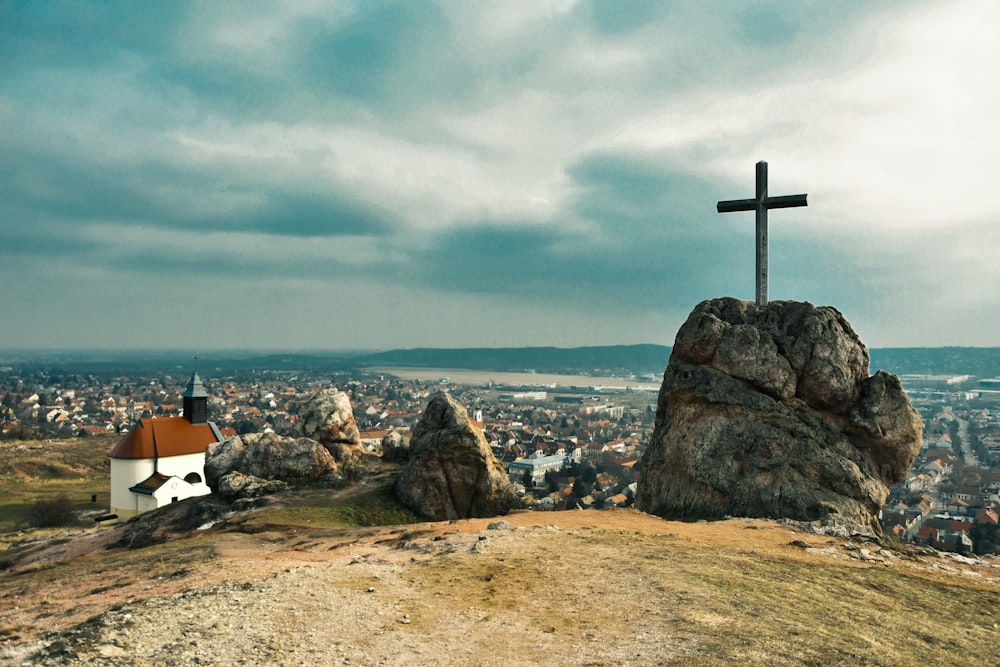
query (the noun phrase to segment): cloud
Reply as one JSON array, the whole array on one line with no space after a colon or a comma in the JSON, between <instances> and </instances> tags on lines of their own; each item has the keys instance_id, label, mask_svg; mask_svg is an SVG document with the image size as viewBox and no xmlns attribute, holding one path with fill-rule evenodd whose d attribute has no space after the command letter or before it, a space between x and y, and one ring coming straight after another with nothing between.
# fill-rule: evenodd
<instances>
[{"instance_id":1,"label":"cloud","mask_svg":"<svg viewBox=\"0 0 1000 667\"><path fill-rule=\"evenodd\" d=\"M0 9L0 59L11 68L61 67L72 68L106 66L120 58L122 52L142 52L159 51L167 47L170 37L183 20L183 3L176 2L137 7L131 2L116 0L97 2L56 1L43 3L5 3Z\"/></svg>"},{"instance_id":2,"label":"cloud","mask_svg":"<svg viewBox=\"0 0 1000 667\"><path fill-rule=\"evenodd\" d=\"M743 235L732 235L716 217L713 200L706 201L706 194L716 190L711 185L647 156L597 153L585 157L568 169L572 192L563 214L541 224L495 220L472 221L440 232L413 263L428 282L444 290L512 294L525 301L549 301L556 299L582 305L599 301L603 307L619 312L642 308L651 293L673 294L683 303L736 280L730 258L737 253Z\"/></svg>"},{"instance_id":3,"label":"cloud","mask_svg":"<svg viewBox=\"0 0 1000 667\"><path fill-rule=\"evenodd\" d=\"M1000 16L996 3L782 3L749 1L685 3L549 0L541 2L164 3L7 3L0 15L0 281L32 284L10 297L6 310L27 322L35 314L57 332L60 320L37 304L63 312L94 340L100 340L102 323L83 309L95 293L123 298L171 332L181 331L154 307L171 288L170 316L182 319L181 302L217 311L252 328L262 347L288 332L243 313L272 310L287 320L325 294L348 295L368 306L354 340L430 344L440 340L504 344L503 330L451 322L465 311L492 322L499 313L534 322L535 333L510 332L509 341L580 344L625 330L628 341L664 340L698 300L723 294L753 296L753 215L715 213L715 201L752 195L754 162L769 160L772 194L809 193L810 207L771 213L771 296L835 304L885 345L894 341L995 342L996 320L971 314L996 311L993 158L1000 148L992 112L1000 103L990 68L1000 54L988 30ZM296 344L321 345L326 339L320 322L298 329ZM33 326L4 323L3 340L34 342ZM225 288L226 299L201 294L198 284Z\"/></svg>"},{"instance_id":4,"label":"cloud","mask_svg":"<svg viewBox=\"0 0 1000 667\"><path fill-rule=\"evenodd\" d=\"M581 11L586 13L596 31L604 35L618 35L642 28L654 21L657 16L663 14L666 6L661 2L654 0L639 0L625 4L604 2L593 0L581 3Z\"/></svg>"}]
</instances>

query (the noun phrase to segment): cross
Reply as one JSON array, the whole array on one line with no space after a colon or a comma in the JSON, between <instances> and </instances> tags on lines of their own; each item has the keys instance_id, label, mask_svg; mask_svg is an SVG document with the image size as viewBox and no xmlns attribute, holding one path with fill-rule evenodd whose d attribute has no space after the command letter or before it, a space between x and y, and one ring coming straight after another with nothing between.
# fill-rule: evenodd
<instances>
[{"instance_id":1,"label":"cross","mask_svg":"<svg viewBox=\"0 0 1000 667\"><path fill-rule=\"evenodd\" d=\"M771 197L767 195L767 161L756 162L756 196L752 199L718 201L717 206L718 213L756 210L756 305L765 306L768 302L767 288L768 274L768 248L767 225L768 209L777 208L799 207L808 205L806 194Z\"/></svg>"}]
</instances>

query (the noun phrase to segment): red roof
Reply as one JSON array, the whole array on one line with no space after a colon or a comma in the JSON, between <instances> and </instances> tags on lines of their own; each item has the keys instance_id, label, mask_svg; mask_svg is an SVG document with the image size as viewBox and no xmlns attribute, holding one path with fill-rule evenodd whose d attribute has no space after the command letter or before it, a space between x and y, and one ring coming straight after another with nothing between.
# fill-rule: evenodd
<instances>
[{"instance_id":1,"label":"red roof","mask_svg":"<svg viewBox=\"0 0 1000 667\"><path fill-rule=\"evenodd\" d=\"M169 417L156 419L143 419L126 435L116 444L109 455L111 458L130 459L164 457L204 452L209 444L220 441L212 424L192 425L185 417Z\"/></svg>"},{"instance_id":2,"label":"red roof","mask_svg":"<svg viewBox=\"0 0 1000 667\"><path fill-rule=\"evenodd\" d=\"M170 479L167 475L157 472L145 480L133 486L129 490L137 493L141 493L145 495L150 495L154 492L167 481Z\"/></svg>"}]
</instances>

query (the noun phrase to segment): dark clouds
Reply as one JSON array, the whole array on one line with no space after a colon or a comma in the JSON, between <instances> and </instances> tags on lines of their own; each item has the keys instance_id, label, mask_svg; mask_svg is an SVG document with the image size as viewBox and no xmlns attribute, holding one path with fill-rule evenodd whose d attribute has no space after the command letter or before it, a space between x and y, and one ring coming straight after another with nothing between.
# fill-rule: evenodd
<instances>
[{"instance_id":1,"label":"dark clouds","mask_svg":"<svg viewBox=\"0 0 1000 667\"><path fill-rule=\"evenodd\" d=\"M614 35L630 32L646 26L656 17L665 13L667 5L657 0L636 0L627 3L605 2L598 0L592 0L580 3L580 11L586 13L596 31L606 35Z\"/></svg>"},{"instance_id":2,"label":"dark clouds","mask_svg":"<svg viewBox=\"0 0 1000 667\"><path fill-rule=\"evenodd\" d=\"M466 308L547 319L540 345L602 342L623 322L632 323L621 342L670 341L671 329L698 300L722 294L753 296L753 214L715 214L716 200L751 196L755 160L774 160L779 195L802 183L811 207L772 214L772 296L836 304L888 337L907 333L899 322L921 302L1000 304L987 251L998 241L985 224L995 206L965 206L959 234L933 225L910 231L907 218L884 220L869 205L878 186L920 192L908 165L885 146L951 157L982 141L963 109L991 108L959 85L962 68L946 69L953 101L914 119L921 105L902 94L887 98L882 83L918 96L934 68L922 67L907 90L905 61L935 46L929 2L900 13L890 3L642 2L506 3L366 2L305 6L277 3L6 3L0 10L0 281L32 283L32 293L14 292L0 339L27 346L39 340L29 324L44 303L81 323L73 330L99 342L104 323L81 308L95 293L116 295L109 302L154 303L175 283L174 306L193 303L249 328L251 313L279 310L286 322L326 289L359 305L367 328L338 346L400 346L437 340L482 344L477 325L449 321ZM297 345L325 346L334 315L313 315L297 324ZM947 136L911 149L921 119L956 113ZM278 325L252 321L261 347L282 340ZM44 345L70 344L73 336L51 334ZM996 328L980 324L973 340L985 341ZM407 326L393 326L393 312L406 313ZM45 311L46 326L59 326L58 316ZM163 314L162 330L181 331Z\"/></svg>"},{"instance_id":3,"label":"dark clouds","mask_svg":"<svg viewBox=\"0 0 1000 667\"><path fill-rule=\"evenodd\" d=\"M651 289L692 298L737 286L753 273L745 270L745 261L732 261L733 257L749 258L752 266L752 215L735 231L714 213L714 203L720 189L693 175L684 173L646 157L617 153L590 154L568 169L574 194L565 208L567 219L543 226L485 221L442 232L415 263L428 280L442 289L516 295L523 299L548 299L553 293L583 300L596 299L618 311L644 307Z\"/></svg>"},{"instance_id":4,"label":"dark clouds","mask_svg":"<svg viewBox=\"0 0 1000 667\"><path fill-rule=\"evenodd\" d=\"M60 67L73 68L111 65L122 57L123 53L157 53L167 49L183 19L185 2L151 3L141 7L127 1L77 2L73 0L54 0L50 2L11 2L0 4L0 60L10 67Z\"/></svg>"},{"instance_id":5,"label":"dark clouds","mask_svg":"<svg viewBox=\"0 0 1000 667\"><path fill-rule=\"evenodd\" d=\"M449 42L449 26L434 3L397 3L375 2L360 7L358 13L339 25L327 25L302 22L297 38L303 41L301 63L308 73L308 79L336 95L343 95L379 106L395 96L397 91L410 89L413 84L406 81L422 78L420 55L425 47L433 48L430 39ZM423 91L432 95L434 91Z\"/></svg>"}]
</instances>

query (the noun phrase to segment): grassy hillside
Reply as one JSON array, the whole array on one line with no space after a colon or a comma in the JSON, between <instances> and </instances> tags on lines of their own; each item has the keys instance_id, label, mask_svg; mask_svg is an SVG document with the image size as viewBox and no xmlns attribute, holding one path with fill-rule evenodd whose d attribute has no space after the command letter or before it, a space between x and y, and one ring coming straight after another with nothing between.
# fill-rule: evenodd
<instances>
[{"instance_id":1,"label":"grassy hillside","mask_svg":"<svg viewBox=\"0 0 1000 667\"><path fill-rule=\"evenodd\" d=\"M75 507L83 516L106 512L110 503L109 466L108 454L118 436L104 436L45 441L0 441L0 545L10 532L27 529L26 515L31 504L40 500L49 500L64 493Z\"/></svg>"}]
</instances>

